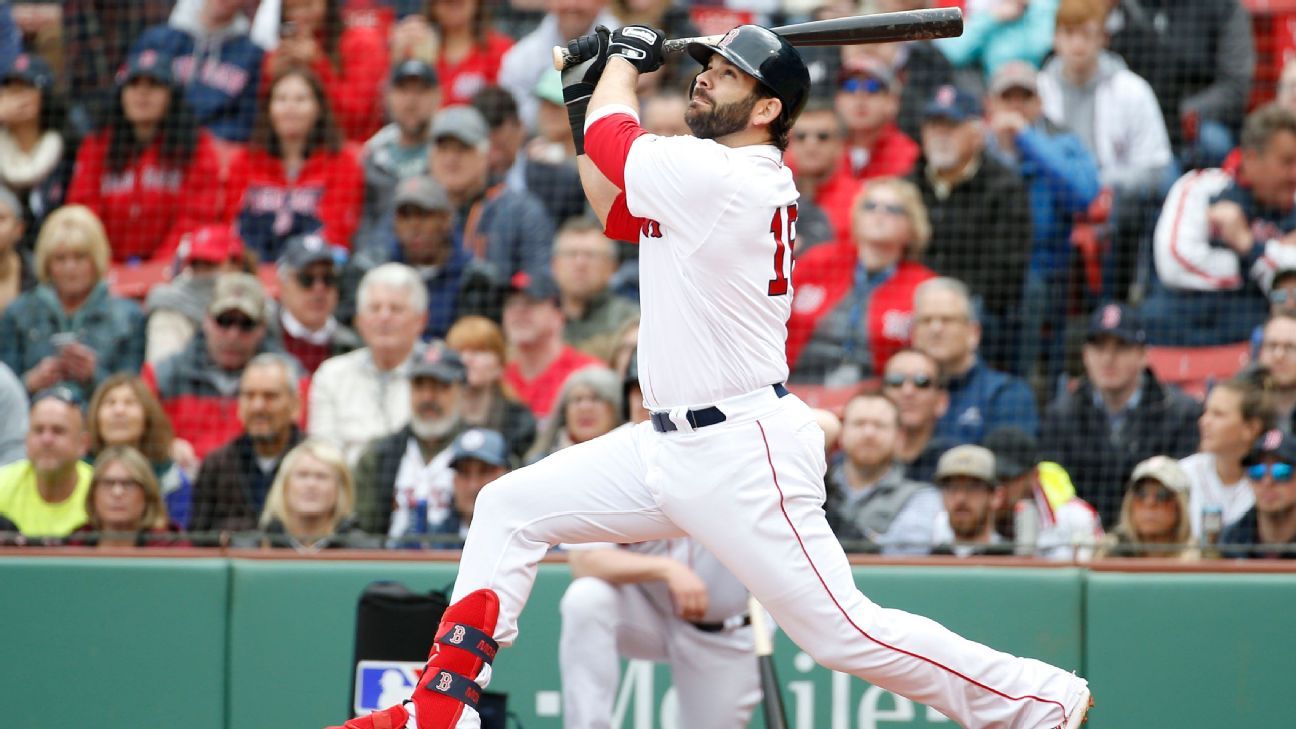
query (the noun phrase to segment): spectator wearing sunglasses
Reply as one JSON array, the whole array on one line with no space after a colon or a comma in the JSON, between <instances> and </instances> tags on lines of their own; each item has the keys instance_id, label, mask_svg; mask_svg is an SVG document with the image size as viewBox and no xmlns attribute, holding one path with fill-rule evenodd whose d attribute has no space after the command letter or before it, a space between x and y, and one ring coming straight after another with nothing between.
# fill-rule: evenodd
<instances>
[{"instance_id":1,"label":"spectator wearing sunglasses","mask_svg":"<svg viewBox=\"0 0 1296 729\"><path fill-rule=\"evenodd\" d=\"M183 236L177 250L176 263L181 269L172 280L152 287L146 299L146 362L156 363L182 350L199 329L214 292L216 280L222 272L251 271L242 241L230 225L213 225L202 227Z\"/></svg>"},{"instance_id":2,"label":"spectator wearing sunglasses","mask_svg":"<svg viewBox=\"0 0 1296 729\"><path fill-rule=\"evenodd\" d=\"M299 361L307 373L312 374L325 359L352 351L363 344L354 331L339 322L334 315L339 305L339 273L333 248L317 234L290 237L276 267L280 295L278 305L273 305L267 323L268 335L282 343L284 349Z\"/></svg>"},{"instance_id":3,"label":"spectator wearing sunglasses","mask_svg":"<svg viewBox=\"0 0 1296 729\"><path fill-rule=\"evenodd\" d=\"M849 550L861 542L872 543L884 554L927 554L930 549L934 520L943 507L939 492L932 485L905 478L904 466L895 460L901 432L900 410L896 404L882 393L861 393L844 404L839 442L843 456L829 468L827 479L829 491L825 508L836 535Z\"/></svg>"},{"instance_id":4,"label":"spectator wearing sunglasses","mask_svg":"<svg viewBox=\"0 0 1296 729\"><path fill-rule=\"evenodd\" d=\"M929 354L910 348L899 351L887 362L882 381L884 394L897 405L900 425L895 460L904 467L905 476L914 481L932 483L938 458L955 443L937 434L937 423L947 410L949 403L948 393L940 379L938 363Z\"/></svg>"},{"instance_id":5,"label":"spectator wearing sunglasses","mask_svg":"<svg viewBox=\"0 0 1296 729\"><path fill-rule=\"evenodd\" d=\"M256 277L242 273L225 273L217 280L212 301L203 320L201 331L178 353L156 364L147 364L141 375L158 397L172 423L175 436L191 443L198 458L204 458L213 450L237 436L242 428L237 415L239 380L249 361L258 353L278 350L277 344L266 336L267 303L264 290Z\"/></svg>"},{"instance_id":6,"label":"spectator wearing sunglasses","mask_svg":"<svg viewBox=\"0 0 1296 729\"><path fill-rule=\"evenodd\" d=\"M1189 480L1175 459L1165 456L1153 456L1137 465L1133 471L1121 506L1119 522L1104 541L1099 557L1149 557L1194 559L1200 556L1192 541L1188 502Z\"/></svg>"},{"instance_id":7,"label":"spectator wearing sunglasses","mask_svg":"<svg viewBox=\"0 0 1296 729\"><path fill-rule=\"evenodd\" d=\"M884 62L870 55L854 55L844 60L839 76L834 105L846 128L846 142L842 161L851 176L860 180L884 176L904 176L912 171L920 154L919 145L895 126L900 107L901 85L893 70Z\"/></svg>"},{"instance_id":8,"label":"spectator wearing sunglasses","mask_svg":"<svg viewBox=\"0 0 1296 729\"><path fill-rule=\"evenodd\" d=\"M1260 330L1261 337L1258 343L1256 359L1259 365L1267 369L1269 376L1269 396L1275 411L1276 427L1288 433L1293 433L1293 420L1296 413L1296 311L1277 310Z\"/></svg>"},{"instance_id":9,"label":"spectator wearing sunglasses","mask_svg":"<svg viewBox=\"0 0 1296 729\"><path fill-rule=\"evenodd\" d=\"M1244 461L1254 494L1254 505L1237 521L1223 530L1219 540L1222 555L1235 558L1262 557L1296 558L1296 443L1290 435L1273 428L1263 434L1256 442Z\"/></svg>"},{"instance_id":10,"label":"spectator wearing sunglasses","mask_svg":"<svg viewBox=\"0 0 1296 729\"><path fill-rule=\"evenodd\" d=\"M1148 366L1145 333L1138 313L1126 305L1109 304L1099 307L1092 313L1082 351L1085 374L1074 389L1063 393L1046 408L1041 426L1040 447L1046 459L1060 464L1070 474L1077 493L1098 509L1106 525L1114 524L1118 514L1121 489L1135 465L1157 454L1181 459L1197 451L1199 436L1196 422L1201 413L1201 405L1173 386L1160 382Z\"/></svg>"},{"instance_id":11,"label":"spectator wearing sunglasses","mask_svg":"<svg viewBox=\"0 0 1296 729\"><path fill-rule=\"evenodd\" d=\"M1269 317L1264 324L1258 326L1253 330L1251 338L1252 346L1252 359L1258 359L1262 352L1262 347L1265 331L1270 321L1282 314L1287 314L1296 318L1296 268L1279 270L1274 276L1272 287L1267 295L1269 303ZM1296 62L1292 66L1296 70Z\"/></svg>"},{"instance_id":12,"label":"spectator wearing sunglasses","mask_svg":"<svg viewBox=\"0 0 1296 729\"><path fill-rule=\"evenodd\" d=\"M913 344L938 361L949 395L949 406L937 425L937 433L956 444L980 443L986 434L1001 426L1014 425L1031 434L1038 431L1038 416L1033 393L1023 380L992 368L981 359L982 326L968 288L956 279L942 277L928 280L916 288L913 301Z\"/></svg>"},{"instance_id":13,"label":"spectator wearing sunglasses","mask_svg":"<svg viewBox=\"0 0 1296 729\"><path fill-rule=\"evenodd\" d=\"M915 289L936 274L919 262L931 233L921 195L912 183L898 178L882 178L865 182L857 199L852 219L852 242L822 246L800 258L793 273L798 293L788 325L788 361L793 364L792 382L810 382L833 387L848 387L881 371L892 354L908 344Z\"/></svg>"}]
</instances>

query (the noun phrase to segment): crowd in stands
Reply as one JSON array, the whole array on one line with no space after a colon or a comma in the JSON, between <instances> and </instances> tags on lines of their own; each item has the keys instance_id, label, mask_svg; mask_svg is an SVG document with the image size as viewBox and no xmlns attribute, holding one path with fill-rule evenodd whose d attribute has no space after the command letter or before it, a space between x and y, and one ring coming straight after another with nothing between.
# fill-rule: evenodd
<instances>
[{"instance_id":1,"label":"crowd in stands","mask_svg":"<svg viewBox=\"0 0 1296 729\"><path fill-rule=\"evenodd\" d=\"M763 24L928 7L928 0L647 1L605 0L70 0L0 3L0 544L320 549L457 547L464 540L479 491L508 472L647 417L637 379L638 241L613 240L586 208L559 75L550 69L550 48L603 26L648 22L677 38L715 31L716 17ZM893 555L1014 555L1050 559L1296 556L1296 63L1261 59L1250 4L1235 0L967 0L965 34L955 39L802 49L814 80L809 103L791 130L784 159L802 195L786 226L795 259L787 350L790 389L818 407L827 437L826 513L847 549ZM683 54L641 80L642 124L651 134L682 135L693 63ZM1191 378L1162 363L1173 351L1184 370L1222 351Z\"/></svg>"}]
</instances>

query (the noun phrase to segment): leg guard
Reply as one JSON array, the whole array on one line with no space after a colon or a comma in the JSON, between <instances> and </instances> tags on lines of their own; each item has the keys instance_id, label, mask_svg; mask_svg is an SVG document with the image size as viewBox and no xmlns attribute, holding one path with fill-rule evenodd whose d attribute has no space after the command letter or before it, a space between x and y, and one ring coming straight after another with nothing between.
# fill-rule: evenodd
<instances>
[{"instance_id":1,"label":"leg guard","mask_svg":"<svg viewBox=\"0 0 1296 729\"><path fill-rule=\"evenodd\" d=\"M466 706L475 709L489 675L489 668L498 648L493 636L499 614L499 600L493 590L483 589L471 593L447 609L440 624L425 668L409 702L351 720L344 729L454 729ZM407 708L411 703L413 712Z\"/></svg>"}]
</instances>

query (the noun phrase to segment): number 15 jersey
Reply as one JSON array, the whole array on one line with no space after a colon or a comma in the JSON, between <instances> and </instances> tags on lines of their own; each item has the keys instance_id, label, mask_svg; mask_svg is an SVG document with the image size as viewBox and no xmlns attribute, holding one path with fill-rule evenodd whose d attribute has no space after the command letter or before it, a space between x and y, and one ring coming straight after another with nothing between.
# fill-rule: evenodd
<instances>
[{"instance_id":1,"label":"number 15 jersey","mask_svg":"<svg viewBox=\"0 0 1296 729\"><path fill-rule=\"evenodd\" d=\"M640 127L634 110L618 106L597 110L586 123L586 153L604 175L622 190L607 219L607 235L640 243L639 266L641 309L638 354L639 379L647 406L655 410L710 404L787 380L785 344L792 297L791 277L798 193L780 151L770 144L731 148L711 140L650 135Z\"/></svg>"}]
</instances>

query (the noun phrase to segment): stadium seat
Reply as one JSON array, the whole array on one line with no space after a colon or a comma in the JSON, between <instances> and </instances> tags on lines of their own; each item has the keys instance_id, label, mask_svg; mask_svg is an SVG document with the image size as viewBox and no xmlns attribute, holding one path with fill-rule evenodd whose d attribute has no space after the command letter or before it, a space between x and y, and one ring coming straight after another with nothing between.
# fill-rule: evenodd
<instances>
[{"instance_id":1,"label":"stadium seat","mask_svg":"<svg viewBox=\"0 0 1296 729\"><path fill-rule=\"evenodd\" d=\"M1148 347L1147 353L1149 365L1157 377L1163 382L1174 384L1189 394L1200 399L1214 383L1232 376L1249 362L1250 342L1245 341L1233 344L1199 347Z\"/></svg>"}]
</instances>

